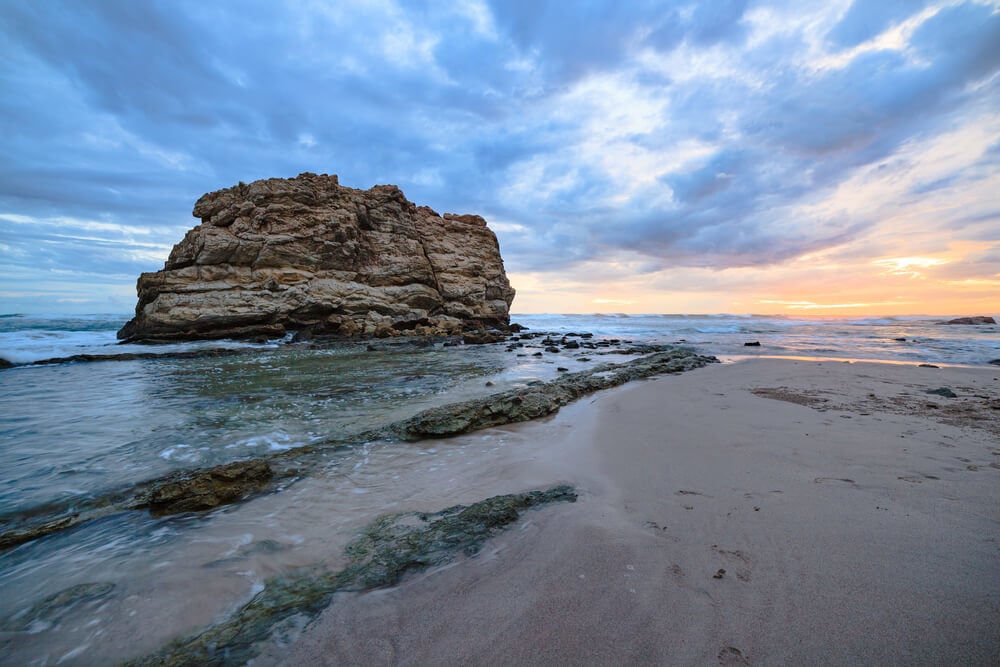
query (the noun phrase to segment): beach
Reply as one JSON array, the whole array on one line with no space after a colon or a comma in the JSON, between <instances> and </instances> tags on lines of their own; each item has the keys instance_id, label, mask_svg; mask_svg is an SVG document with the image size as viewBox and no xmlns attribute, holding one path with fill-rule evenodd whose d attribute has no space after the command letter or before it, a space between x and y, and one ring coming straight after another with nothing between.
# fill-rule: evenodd
<instances>
[{"instance_id":1,"label":"beach","mask_svg":"<svg viewBox=\"0 0 1000 667\"><path fill-rule=\"evenodd\" d=\"M410 576L397 586L368 592L337 592L328 608L299 634L267 646L255 664L996 664L1000 659L1000 577L1000 369L827 361L754 359L638 382L587 397L545 420L483 431L434 444L438 448L482 447L489 451L460 471L408 493L407 506L435 510L447 504L562 483L574 485L580 499L526 511L510 529L488 541L478 555ZM956 398L925 392L949 388Z\"/></svg>"},{"instance_id":2,"label":"beach","mask_svg":"<svg viewBox=\"0 0 1000 667\"><path fill-rule=\"evenodd\" d=\"M1000 644L1000 544L1000 368L984 361L999 357L993 326L945 327L928 318L820 322L741 316L537 316L527 332L490 346L391 341L302 345L283 341L207 354L196 344L164 348L156 355L102 361L115 321L29 320L6 333L9 349L25 349L23 364L0 374L4 410L4 521L7 527L43 526L0 551L0 650L9 664L266 664L641 664L933 663L995 664ZM218 505L166 509L141 498L149 483L232 465L262 468L264 484L235 491ZM31 365L29 357L65 359Z\"/></svg>"}]
</instances>

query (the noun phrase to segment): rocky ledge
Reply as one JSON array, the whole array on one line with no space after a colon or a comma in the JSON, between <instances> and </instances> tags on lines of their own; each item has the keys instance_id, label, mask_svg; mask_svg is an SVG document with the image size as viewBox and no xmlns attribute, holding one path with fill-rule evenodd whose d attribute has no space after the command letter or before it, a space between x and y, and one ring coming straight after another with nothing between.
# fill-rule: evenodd
<instances>
[{"instance_id":1,"label":"rocky ledge","mask_svg":"<svg viewBox=\"0 0 1000 667\"><path fill-rule=\"evenodd\" d=\"M453 335L468 331L507 327L514 293L506 276L496 237L479 215L439 214L428 207L414 205L395 185L378 185L364 191L339 185L338 176L304 173L295 178L261 180L202 195L192 213L202 220L173 248L162 271L143 274L138 278L136 315L117 334L122 341L160 341L230 338L277 338L291 331L315 334L386 337L404 332L422 335Z\"/></svg>"}]
</instances>

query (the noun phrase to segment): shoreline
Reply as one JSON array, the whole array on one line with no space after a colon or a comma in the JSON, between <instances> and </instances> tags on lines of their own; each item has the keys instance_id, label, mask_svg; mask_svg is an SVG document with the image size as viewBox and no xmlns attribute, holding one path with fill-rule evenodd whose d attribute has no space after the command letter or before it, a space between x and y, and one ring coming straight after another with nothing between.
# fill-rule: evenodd
<instances>
[{"instance_id":1,"label":"shoreline","mask_svg":"<svg viewBox=\"0 0 1000 667\"><path fill-rule=\"evenodd\" d=\"M196 519L201 538L172 548L113 586L92 578L80 580L68 593L109 596L44 613L87 621L87 610L109 617L108 633L85 654L93 661L152 658L169 640L191 637L224 622L271 584L299 571L334 570L348 563L344 548L384 512L432 512L505 494L569 484L580 498L529 513L483 545L479 554L408 575L399 585L363 592L341 591L291 625L276 626L253 664L358 664L636 662L755 664L762 662L933 662L956 656L971 664L989 664L1000 656L1000 584L992 575L1000 561L998 410L988 401L998 393L1000 370L756 359L634 381L588 395L541 419L357 453L366 466L327 467L276 494L265 494ZM69 655L80 638L0 633L12 656L37 657L39 640ZM925 393L944 384L955 390L957 398ZM160 570L158 558L185 564L183 570Z\"/></svg>"},{"instance_id":2,"label":"shoreline","mask_svg":"<svg viewBox=\"0 0 1000 667\"><path fill-rule=\"evenodd\" d=\"M547 420L481 432L516 440L506 460L494 463L508 484L573 483L581 498L574 506L554 507L487 544L483 555L407 579L395 588L367 593L343 593L288 646L267 648L258 663L302 662L310 664L559 663L759 664L848 663L995 664L1000 656L1000 583L994 575L1000 559L1000 447L995 437L1000 410L964 415L964 424L944 423L929 405L961 400L924 393L946 383L967 395L1000 396L999 372L992 369L926 369L882 364L753 360L625 385L580 401ZM923 411L877 411L868 406L871 393L889 400L907 395L924 403ZM824 405L787 399L818 392L839 398ZM760 393L781 388L785 395Z\"/></svg>"}]
</instances>

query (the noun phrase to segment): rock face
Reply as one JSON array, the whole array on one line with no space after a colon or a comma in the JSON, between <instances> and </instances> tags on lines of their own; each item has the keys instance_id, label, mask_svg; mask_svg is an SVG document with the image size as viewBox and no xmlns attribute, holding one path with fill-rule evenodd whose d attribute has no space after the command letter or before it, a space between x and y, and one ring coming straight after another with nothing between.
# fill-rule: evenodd
<instances>
[{"instance_id":1,"label":"rock face","mask_svg":"<svg viewBox=\"0 0 1000 667\"><path fill-rule=\"evenodd\" d=\"M953 325L980 325L997 324L994 318L990 316L974 316L972 317L966 317L956 318L945 322L942 324Z\"/></svg>"},{"instance_id":2,"label":"rock face","mask_svg":"<svg viewBox=\"0 0 1000 667\"><path fill-rule=\"evenodd\" d=\"M291 179L266 179L206 194L198 200L192 213L203 221L173 248L163 270L139 276L136 314L117 335L126 342L228 338L279 337L290 331L357 336L388 336L403 331L426 335L447 334L487 327L507 327L514 294L505 273L497 239L481 216L444 214L411 203L395 185L379 185L365 191L340 186L337 176L305 173Z\"/></svg>"}]
</instances>

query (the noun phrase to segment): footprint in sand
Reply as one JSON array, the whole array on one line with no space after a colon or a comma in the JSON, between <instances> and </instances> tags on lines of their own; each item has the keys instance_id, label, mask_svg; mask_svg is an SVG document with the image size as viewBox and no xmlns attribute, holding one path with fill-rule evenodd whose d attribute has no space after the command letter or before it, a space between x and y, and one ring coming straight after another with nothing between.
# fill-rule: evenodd
<instances>
[{"instance_id":1,"label":"footprint in sand","mask_svg":"<svg viewBox=\"0 0 1000 667\"><path fill-rule=\"evenodd\" d=\"M901 476L897 479L904 481L917 484L922 483L925 479L934 480L939 480L940 478L936 476L930 475L922 475L920 476L910 475L908 476Z\"/></svg>"},{"instance_id":2,"label":"footprint in sand","mask_svg":"<svg viewBox=\"0 0 1000 667\"><path fill-rule=\"evenodd\" d=\"M740 550L728 550L720 548L718 545L712 545L712 551L721 556L731 563L735 564L737 570L735 570L737 579L744 582L749 582L751 578L752 559L744 552ZM724 570L719 571L724 572Z\"/></svg>"},{"instance_id":3,"label":"footprint in sand","mask_svg":"<svg viewBox=\"0 0 1000 667\"><path fill-rule=\"evenodd\" d=\"M725 667L734 667L748 665L750 664L749 659L737 648L730 646L726 646L721 649L718 654L718 661L720 666Z\"/></svg>"},{"instance_id":4,"label":"footprint in sand","mask_svg":"<svg viewBox=\"0 0 1000 667\"><path fill-rule=\"evenodd\" d=\"M841 482L851 484L857 484L854 480L847 478L816 477L813 482L818 484L832 482Z\"/></svg>"}]
</instances>

